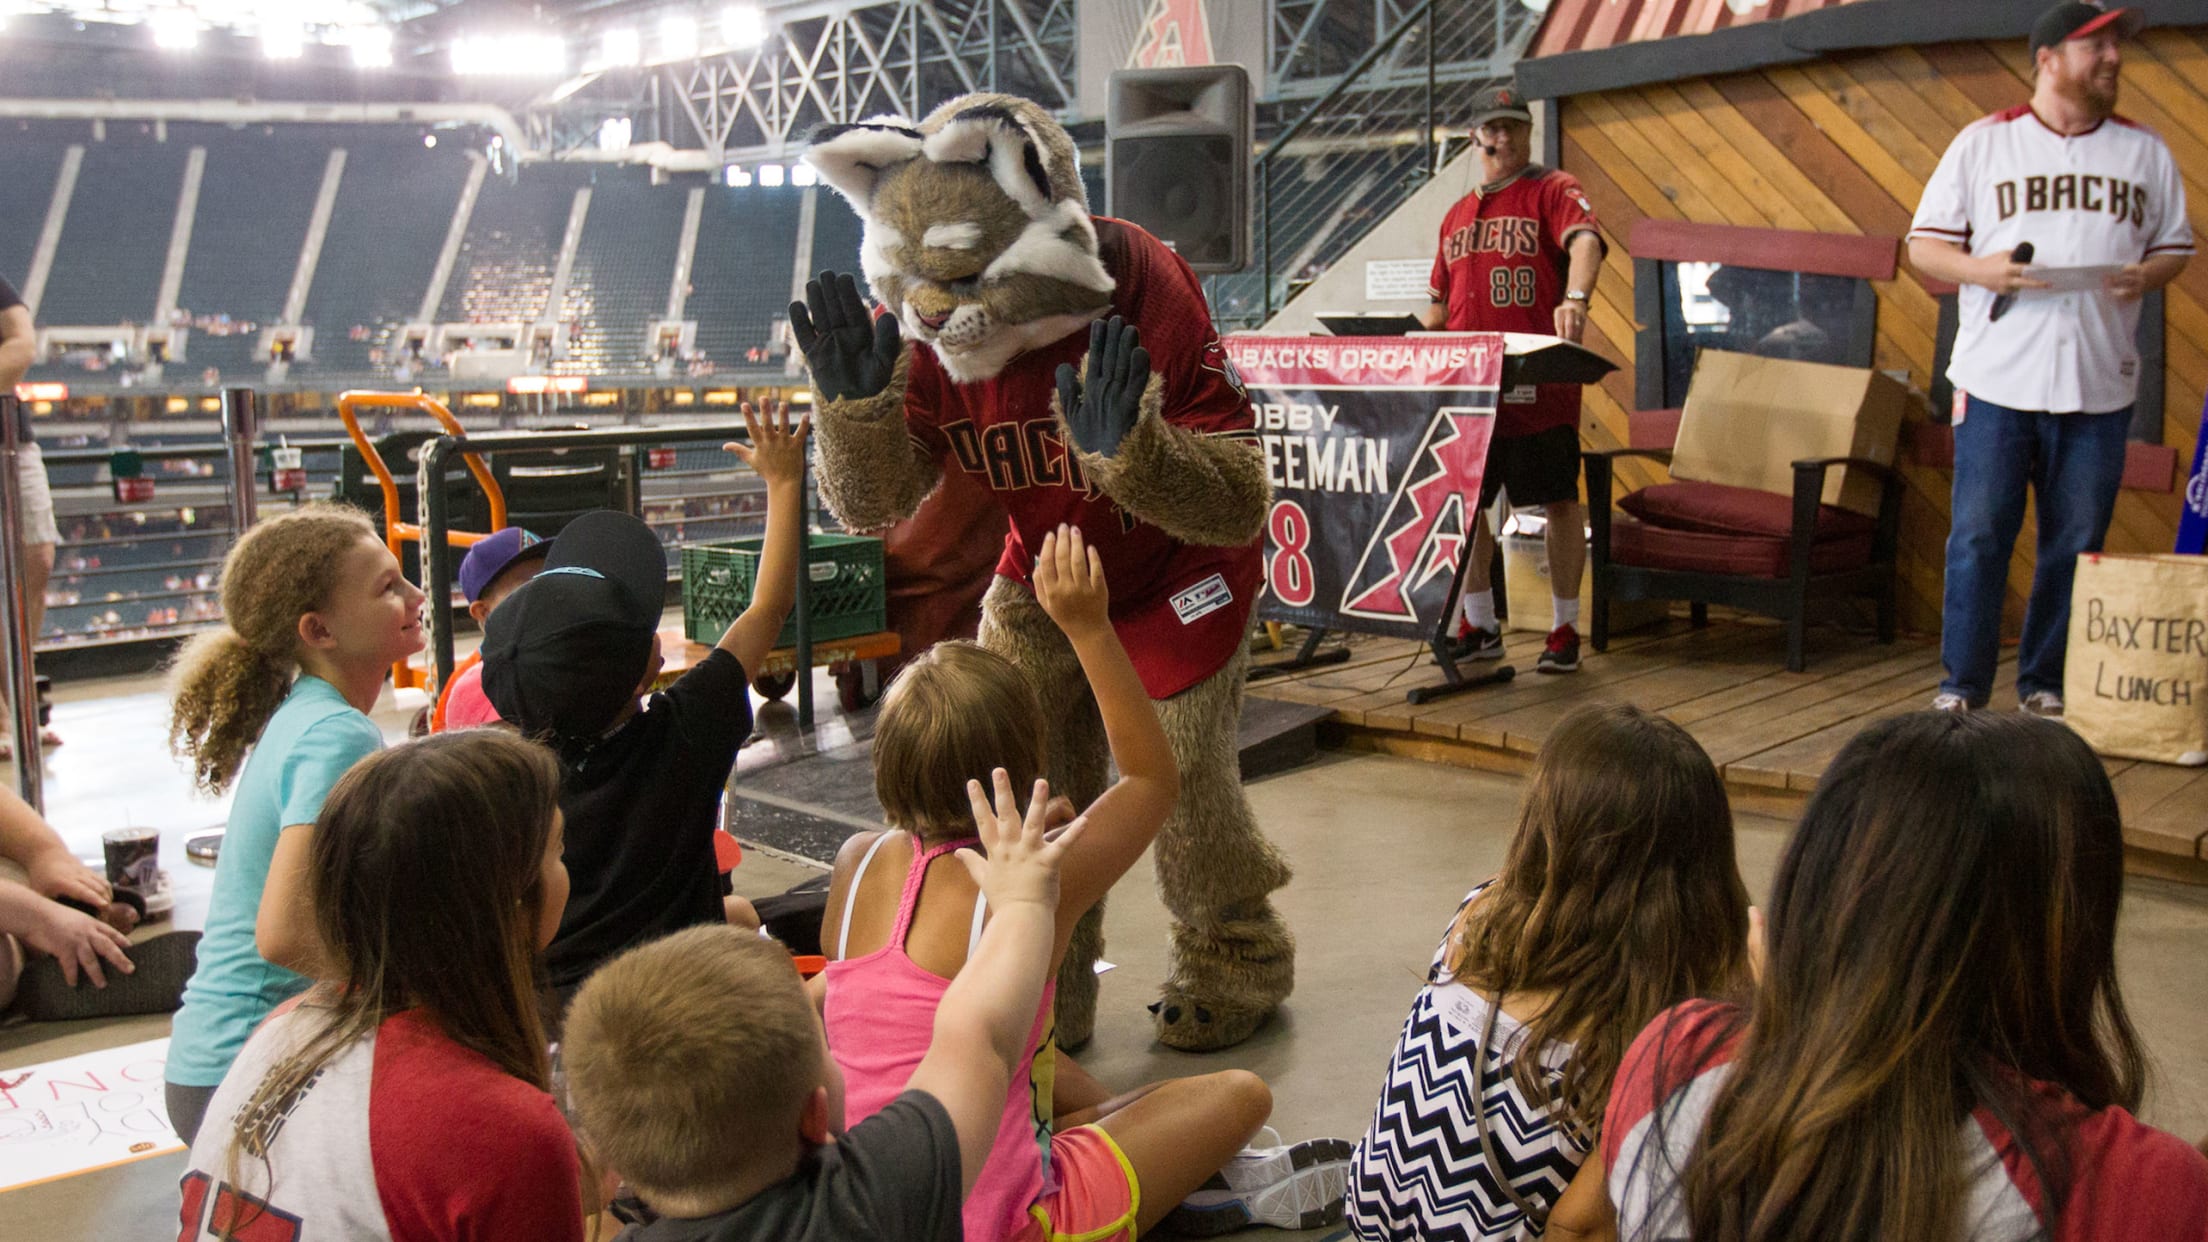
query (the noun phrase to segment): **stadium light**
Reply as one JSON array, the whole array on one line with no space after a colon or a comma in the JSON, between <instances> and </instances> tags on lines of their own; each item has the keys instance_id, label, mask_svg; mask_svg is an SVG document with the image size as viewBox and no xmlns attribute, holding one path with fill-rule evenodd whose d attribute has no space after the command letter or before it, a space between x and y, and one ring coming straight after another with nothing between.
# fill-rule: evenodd
<instances>
[{"instance_id":1,"label":"stadium light","mask_svg":"<svg viewBox=\"0 0 2208 1242\"><path fill-rule=\"evenodd\" d=\"M393 32L389 27L372 26L360 28L352 32L350 40L351 58L356 67L368 69L389 67L393 62Z\"/></svg>"},{"instance_id":2,"label":"stadium light","mask_svg":"<svg viewBox=\"0 0 2208 1242\"><path fill-rule=\"evenodd\" d=\"M618 27L605 30L601 35L597 66L602 68L632 66L641 62L641 40L637 30L630 27Z\"/></svg>"},{"instance_id":3,"label":"stadium light","mask_svg":"<svg viewBox=\"0 0 2208 1242\"><path fill-rule=\"evenodd\" d=\"M684 60L694 58L699 50L699 35L697 22L689 16L678 14L666 14L660 20L658 30L660 57L666 60Z\"/></svg>"},{"instance_id":4,"label":"stadium light","mask_svg":"<svg viewBox=\"0 0 2208 1242\"><path fill-rule=\"evenodd\" d=\"M733 188L742 188L751 186L754 182L752 175L745 169L738 165L731 164L724 169L724 181L727 186Z\"/></svg>"},{"instance_id":5,"label":"stadium light","mask_svg":"<svg viewBox=\"0 0 2208 1242\"><path fill-rule=\"evenodd\" d=\"M598 130L597 141L601 150L612 151L623 150L629 146L633 135L633 120L628 117L611 117L604 120Z\"/></svg>"},{"instance_id":6,"label":"stadium light","mask_svg":"<svg viewBox=\"0 0 2208 1242\"><path fill-rule=\"evenodd\" d=\"M280 61L298 59L303 55L305 43L305 30L296 23L278 19L264 22L258 32L263 54L267 59Z\"/></svg>"},{"instance_id":7,"label":"stadium light","mask_svg":"<svg viewBox=\"0 0 2208 1242\"><path fill-rule=\"evenodd\" d=\"M564 41L557 35L517 33L505 35L473 35L456 38L450 46L450 61L455 73L465 76L553 76L565 72L566 52Z\"/></svg>"},{"instance_id":8,"label":"stadium light","mask_svg":"<svg viewBox=\"0 0 2208 1242\"><path fill-rule=\"evenodd\" d=\"M781 187L785 180L785 171L783 165L770 163L759 166L757 173L757 178L760 185L766 187Z\"/></svg>"},{"instance_id":9,"label":"stadium light","mask_svg":"<svg viewBox=\"0 0 2208 1242\"><path fill-rule=\"evenodd\" d=\"M189 50L197 47L200 36L200 28L194 15L186 10L175 8L164 8L155 11L147 18L155 46L168 50Z\"/></svg>"},{"instance_id":10,"label":"stadium light","mask_svg":"<svg viewBox=\"0 0 2208 1242\"><path fill-rule=\"evenodd\" d=\"M720 18L720 28L723 40L730 48L745 49L755 47L766 40L767 28L764 15L758 7L746 4L730 6L722 11Z\"/></svg>"},{"instance_id":11,"label":"stadium light","mask_svg":"<svg viewBox=\"0 0 2208 1242\"><path fill-rule=\"evenodd\" d=\"M789 166L789 182L792 186L803 187L818 185L818 172L812 165L800 161Z\"/></svg>"}]
</instances>

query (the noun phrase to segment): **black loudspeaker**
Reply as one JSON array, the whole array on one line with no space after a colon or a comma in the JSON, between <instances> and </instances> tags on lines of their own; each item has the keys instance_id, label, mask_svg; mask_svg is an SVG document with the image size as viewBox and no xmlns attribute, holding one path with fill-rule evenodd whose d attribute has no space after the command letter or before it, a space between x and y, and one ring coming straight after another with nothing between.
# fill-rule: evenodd
<instances>
[{"instance_id":1,"label":"black loudspeaker","mask_svg":"<svg viewBox=\"0 0 2208 1242\"><path fill-rule=\"evenodd\" d=\"M1106 124L1106 214L1133 222L1167 242L1198 273L1233 273L1248 266L1250 247L1250 187L1254 118L1249 78L1240 64L1116 71L1110 76Z\"/></svg>"}]
</instances>

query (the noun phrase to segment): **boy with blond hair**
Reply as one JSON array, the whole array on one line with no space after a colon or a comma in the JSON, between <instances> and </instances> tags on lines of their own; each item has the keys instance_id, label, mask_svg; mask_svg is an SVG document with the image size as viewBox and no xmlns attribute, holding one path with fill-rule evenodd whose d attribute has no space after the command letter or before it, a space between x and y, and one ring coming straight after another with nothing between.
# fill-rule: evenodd
<instances>
[{"instance_id":1,"label":"boy with blond hair","mask_svg":"<svg viewBox=\"0 0 2208 1242\"><path fill-rule=\"evenodd\" d=\"M815 1008L781 948L731 928L694 928L627 952L602 968L581 987L568 1014L563 1055L573 1113L591 1150L660 1216L622 1235L631 1242L737 1242L748 1239L956 1239L962 1235L961 1204L992 1148L1014 1066L1021 1060L1054 953L1060 863L1081 822L1046 840L1048 786L1038 780L1023 816L1002 768L995 770L993 808L977 780L967 787L986 860L972 849L957 852L987 896L991 916L978 946L937 1008L932 1045L898 1099L845 1133L841 1080Z\"/></svg>"}]
</instances>

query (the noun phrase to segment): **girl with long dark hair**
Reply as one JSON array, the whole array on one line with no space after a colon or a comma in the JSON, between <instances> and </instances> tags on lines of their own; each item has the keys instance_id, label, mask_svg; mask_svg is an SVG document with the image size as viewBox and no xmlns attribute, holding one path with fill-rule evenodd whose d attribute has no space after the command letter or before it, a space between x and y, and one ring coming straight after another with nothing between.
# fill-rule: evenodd
<instances>
[{"instance_id":1,"label":"girl with long dark hair","mask_svg":"<svg viewBox=\"0 0 2208 1242\"><path fill-rule=\"evenodd\" d=\"M2145 1064L2115 976L2115 929L2124 876L2118 803L2098 758L2066 727L2022 715L1925 713L1880 722L1852 739L1825 774L1779 866L1765 934L1767 959L1754 1000L1743 1006L1690 1002L1656 1019L1628 1051L1607 1111L1602 1146L1622 1238L1739 1242L1840 1239L1903 1242L2208 1238L2208 1161L2180 1140L2137 1121Z\"/></svg>"},{"instance_id":2,"label":"girl with long dark hair","mask_svg":"<svg viewBox=\"0 0 2208 1242\"><path fill-rule=\"evenodd\" d=\"M1682 1000L1746 984L1747 898L1736 868L1731 818L1723 784L1705 751L1679 726L1629 705L1580 708L1560 723L1539 753L1503 869L1460 904L1399 1039L1372 1126L1354 1154L1347 1220L1357 1238L1458 1241L1602 1236L1605 1219L1600 1166L1587 1162L1624 1046L1649 1018Z\"/></svg>"},{"instance_id":3,"label":"girl with long dark hair","mask_svg":"<svg viewBox=\"0 0 2208 1242\"><path fill-rule=\"evenodd\" d=\"M300 1223L310 1235L423 1239L581 1239L584 1221L578 1149L550 1094L547 1049L536 1001L537 956L557 928L568 890L557 803L559 768L551 752L499 729L438 734L364 759L337 783L313 826L311 903L329 968L320 984L274 1014L250 1039L215 1094L183 1180L183 1237L252 1237L252 1219L265 1214Z\"/></svg>"}]
</instances>

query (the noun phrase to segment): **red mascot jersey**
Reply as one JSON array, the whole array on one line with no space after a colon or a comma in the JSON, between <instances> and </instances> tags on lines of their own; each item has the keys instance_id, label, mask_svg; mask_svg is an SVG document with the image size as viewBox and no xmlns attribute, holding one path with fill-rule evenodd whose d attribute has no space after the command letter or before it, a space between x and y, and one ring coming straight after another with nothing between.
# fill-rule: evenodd
<instances>
[{"instance_id":1,"label":"red mascot jersey","mask_svg":"<svg viewBox=\"0 0 2208 1242\"><path fill-rule=\"evenodd\" d=\"M1445 328L1454 331L1504 331L1554 335L1554 308L1562 301L1569 262L1567 244L1576 233L1597 231L1595 215L1577 180L1569 174L1531 164L1516 177L1486 193L1476 190L1457 202L1445 216L1431 279L1430 297L1446 306ZM1564 425L1577 425L1580 411L1579 385L1522 386L1504 393L1498 408L1495 437L1521 436Z\"/></svg>"},{"instance_id":2,"label":"red mascot jersey","mask_svg":"<svg viewBox=\"0 0 2208 1242\"><path fill-rule=\"evenodd\" d=\"M1261 535L1243 546L1217 547L1189 545L1124 511L1089 480L1061 438L1051 408L1059 365L1081 366L1090 338L1085 330L1015 357L994 378L962 385L949 380L930 347L915 343L905 409L908 431L925 451L955 464L993 489L1011 518L998 573L1024 584L1043 536L1062 522L1077 526L1102 557L1115 627L1151 697L1165 699L1222 669L1242 646L1261 579ZM1163 417L1176 428L1245 442L1257 452L1254 412L1221 347L1197 278L1181 258L1136 225L1096 216L1102 263L1116 282L1111 310L1137 327L1155 373L1163 376Z\"/></svg>"}]
</instances>

